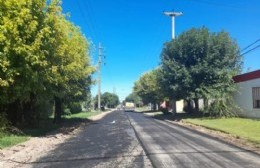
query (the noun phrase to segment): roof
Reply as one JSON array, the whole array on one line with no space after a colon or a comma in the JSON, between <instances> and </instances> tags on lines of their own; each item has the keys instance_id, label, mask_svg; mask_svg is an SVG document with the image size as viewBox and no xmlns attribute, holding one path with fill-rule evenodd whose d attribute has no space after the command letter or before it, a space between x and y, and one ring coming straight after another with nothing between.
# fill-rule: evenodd
<instances>
[{"instance_id":1,"label":"roof","mask_svg":"<svg viewBox=\"0 0 260 168\"><path fill-rule=\"evenodd\" d=\"M256 70L256 71L251 72L239 75L233 77L233 79L235 82L236 83L247 81L260 78L260 70Z\"/></svg>"}]
</instances>

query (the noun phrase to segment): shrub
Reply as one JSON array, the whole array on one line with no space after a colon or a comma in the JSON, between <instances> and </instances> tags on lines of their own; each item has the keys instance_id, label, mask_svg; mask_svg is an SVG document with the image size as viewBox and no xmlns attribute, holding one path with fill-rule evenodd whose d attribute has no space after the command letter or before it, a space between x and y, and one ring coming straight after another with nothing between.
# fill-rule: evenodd
<instances>
[{"instance_id":1,"label":"shrub","mask_svg":"<svg viewBox=\"0 0 260 168\"><path fill-rule=\"evenodd\" d=\"M71 112L69 108L65 108L67 109L64 109L63 114L64 115L68 116L71 115Z\"/></svg>"},{"instance_id":2,"label":"shrub","mask_svg":"<svg viewBox=\"0 0 260 168\"><path fill-rule=\"evenodd\" d=\"M72 102L74 103L70 103L68 106L68 108L69 108L71 113L74 114L82 112L81 104L78 102Z\"/></svg>"},{"instance_id":3,"label":"shrub","mask_svg":"<svg viewBox=\"0 0 260 168\"><path fill-rule=\"evenodd\" d=\"M218 118L223 117L228 117L226 118L233 117L237 117L237 115L236 111L240 110L234 103L231 98L228 98L224 99L215 99L209 106L205 111L207 111L210 117L216 117Z\"/></svg>"}]
</instances>

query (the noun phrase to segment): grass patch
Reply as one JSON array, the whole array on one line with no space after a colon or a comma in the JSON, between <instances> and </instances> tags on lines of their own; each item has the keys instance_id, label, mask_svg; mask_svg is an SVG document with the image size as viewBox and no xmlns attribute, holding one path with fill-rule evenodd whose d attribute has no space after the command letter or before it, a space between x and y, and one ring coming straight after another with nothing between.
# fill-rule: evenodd
<instances>
[{"instance_id":1,"label":"grass patch","mask_svg":"<svg viewBox=\"0 0 260 168\"><path fill-rule=\"evenodd\" d=\"M245 139L256 144L260 147L260 120L249 119L241 118L222 118L218 119L200 118L187 118L189 119L184 119L184 121L197 125L199 125L210 129L217 130L230 134L236 137Z\"/></svg>"},{"instance_id":2,"label":"grass patch","mask_svg":"<svg viewBox=\"0 0 260 168\"><path fill-rule=\"evenodd\" d=\"M74 114L67 116L65 116L65 120L68 119L78 119L76 118L81 119L89 119L90 117L103 113L101 112L82 112L80 113Z\"/></svg>"},{"instance_id":3,"label":"grass patch","mask_svg":"<svg viewBox=\"0 0 260 168\"><path fill-rule=\"evenodd\" d=\"M15 145L19 143L21 143L26 141L30 138L27 136L23 136L8 134L2 134L2 137L0 137L0 149L1 149Z\"/></svg>"},{"instance_id":4,"label":"grass patch","mask_svg":"<svg viewBox=\"0 0 260 168\"><path fill-rule=\"evenodd\" d=\"M142 106L144 107L136 107L135 110L137 112L141 112L150 111L150 108L146 106Z\"/></svg>"},{"instance_id":5,"label":"grass patch","mask_svg":"<svg viewBox=\"0 0 260 168\"><path fill-rule=\"evenodd\" d=\"M69 116L64 116L62 120L62 123L58 125L57 124L53 124L53 117L50 117L47 119L42 120L39 127L35 128L26 128L22 129L22 133L23 131L24 135L16 135L8 133L1 133L0 131L0 147L1 149L15 145L26 141L31 137L35 137L44 136L48 133L58 129L62 127L70 127L74 125L82 122L86 122L90 117L100 114L100 112L80 112L82 113L73 114Z\"/></svg>"}]
</instances>

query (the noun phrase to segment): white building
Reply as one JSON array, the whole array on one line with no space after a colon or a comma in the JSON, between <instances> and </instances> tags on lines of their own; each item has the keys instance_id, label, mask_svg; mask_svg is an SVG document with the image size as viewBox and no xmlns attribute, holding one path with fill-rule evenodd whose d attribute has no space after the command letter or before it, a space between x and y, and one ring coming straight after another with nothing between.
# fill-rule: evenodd
<instances>
[{"instance_id":1,"label":"white building","mask_svg":"<svg viewBox=\"0 0 260 168\"><path fill-rule=\"evenodd\" d=\"M234 80L236 84L237 82L238 88L238 92L234 95L234 99L238 106L242 109L239 115L243 117L256 118L260 118L260 70L256 70L258 71L255 71L243 74L233 77Z\"/></svg>"}]
</instances>

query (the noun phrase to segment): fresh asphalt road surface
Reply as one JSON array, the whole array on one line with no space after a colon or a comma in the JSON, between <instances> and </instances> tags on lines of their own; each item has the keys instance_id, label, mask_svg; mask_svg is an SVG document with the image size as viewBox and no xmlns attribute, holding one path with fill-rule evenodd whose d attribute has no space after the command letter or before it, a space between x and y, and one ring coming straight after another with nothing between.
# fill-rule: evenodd
<instances>
[{"instance_id":1,"label":"fresh asphalt road surface","mask_svg":"<svg viewBox=\"0 0 260 168\"><path fill-rule=\"evenodd\" d=\"M192 130L187 129L180 126L146 116L141 113L131 112L116 111L108 114L102 119L82 128L82 130L74 137L68 140L54 149L47 153L45 157L41 158L36 162L31 164L30 167L58 167L62 168L69 167L78 167L87 168L92 167L101 168L120 168L124 167L133 168L159 167L202 168L206 167L215 168L221 167L232 168L260 168L260 156L253 153L233 146Z\"/></svg>"},{"instance_id":2,"label":"fresh asphalt road surface","mask_svg":"<svg viewBox=\"0 0 260 168\"><path fill-rule=\"evenodd\" d=\"M223 167L230 168L260 168L260 156L251 152L235 147L224 142L213 138L204 134L199 133L195 131L164 121L157 120L139 113L132 112L127 112L128 117L130 118L131 124L134 127L141 142L154 167L167 167L171 168L175 167L186 168L206 168L204 167L215 168Z\"/></svg>"},{"instance_id":3,"label":"fresh asphalt road surface","mask_svg":"<svg viewBox=\"0 0 260 168\"><path fill-rule=\"evenodd\" d=\"M91 167L100 168L133 168L152 167L151 163L143 150L127 117L124 112L120 111L116 111L106 115L106 116L99 120L91 123L90 125L84 126L79 133L56 148L47 153L46 156L33 163L30 164L30 167L40 168L44 167L51 168L49 167L58 168L80 168L78 167L87 168L93 168Z\"/></svg>"}]
</instances>

